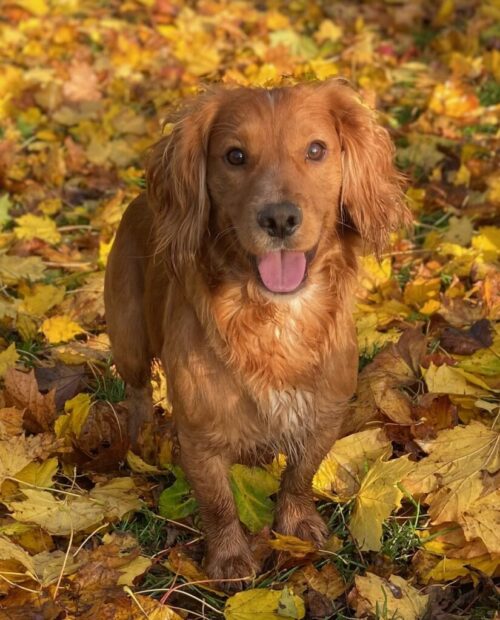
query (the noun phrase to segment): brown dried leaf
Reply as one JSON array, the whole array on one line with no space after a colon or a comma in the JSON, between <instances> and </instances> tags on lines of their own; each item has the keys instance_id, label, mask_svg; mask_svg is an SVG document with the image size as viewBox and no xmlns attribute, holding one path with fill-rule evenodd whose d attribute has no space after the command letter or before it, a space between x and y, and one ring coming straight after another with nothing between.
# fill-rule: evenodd
<instances>
[{"instance_id":1,"label":"brown dried leaf","mask_svg":"<svg viewBox=\"0 0 500 620\"><path fill-rule=\"evenodd\" d=\"M16 435L20 435L23 431L23 423L24 411L15 407L0 408L0 439L6 439Z\"/></svg>"},{"instance_id":2,"label":"brown dried leaf","mask_svg":"<svg viewBox=\"0 0 500 620\"><path fill-rule=\"evenodd\" d=\"M27 373L22 372L14 369L10 369L5 376L5 398L7 403L20 409L24 409L24 426L29 432L36 433L43 432L51 430L56 416L55 394L55 390L50 391L47 395L40 394L34 370Z\"/></svg>"},{"instance_id":3,"label":"brown dried leaf","mask_svg":"<svg viewBox=\"0 0 500 620\"><path fill-rule=\"evenodd\" d=\"M493 342L493 335L490 322L486 319L481 319L473 324L470 328L466 330L449 327L445 329L440 338L440 344L448 353L462 355L470 355L483 348L489 347Z\"/></svg>"}]
</instances>

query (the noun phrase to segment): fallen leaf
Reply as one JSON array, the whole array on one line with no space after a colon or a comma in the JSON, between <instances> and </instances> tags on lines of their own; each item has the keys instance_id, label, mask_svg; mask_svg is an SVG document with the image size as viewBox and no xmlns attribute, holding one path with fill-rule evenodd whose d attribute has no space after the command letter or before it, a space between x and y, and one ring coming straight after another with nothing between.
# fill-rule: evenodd
<instances>
[{"instance_id":1,"label":"fallen leaf","mask_svg":"<svg viewBox=\"0 0 500 620\"><path fill-rule=\"evenodd\" d=\"M5 395L7 403L20 409L24 409L24 424L27 430L31 432L50 431L56 416L55 396L55 392L51 391L47 394L40 394L33 369L27 373L12 369L10 369L5 376Z\"/></svg>"},{"instance_id":2,"label":"fallen leaf","mask_svg":"<svg viewBox=\"0 0 500 620\"><path fill-rule=\"evenodd\" d=\"M118 478L107 483L98 485L87 494L75 494L63 495L63 499L59 499L52 493L36 489L24 489L23 493L27 498L20 501L11 501L8 505L12 511L12 517L18 521L25 523L33 523L42 527L51 534L61 536L67 536L75 532L85 531L97 525L104 520L116 520L123 517L128 512L140 509L142 505L137 496L137 491L133 482L130 478Z\"/></svg>"},{"instance_id":3,"label":"fallen leaf","mask_svg":"<svg viewBox=\"0 0 500 620\"><path fill-rule=\"evenodd\" d=\"M327 563L319 570L315 568L312 564L305 567L302 571L309 587L330 599L335 600L345 592L347 585L345 580L333 564Z\"/></svg>"},{"instance_id":4,"label":"fallen leaf","mask_svg":"<svg viewBox=\"0 0 500 620\"><path fill-rule=\"evenodd\" d=\"M16 481L20 482L21 490L23 486L22 482L26 484L30 487L48 488L53 486L54 482L54 477L58 469L58 459L54 457L39 463L32 462L27 465L15 475Z\"/></svg>"},{"instance_id":5,"label":"fallen leaf","mask_svg":"<svg viewBox=\"0 0 500 620\"><path fill-rule=\"evenodd\" d=\"M390 447L390 442L382 429L372 429L350 435L338 440L323 461L313 480L313 489L318 495L333 499L337 497L346 500L352 497L358 490L365 471L380 457L388 454Z\"/></svg>"},{"instance_id":6,"label":"fallen leaf","mask_svg":"<svg viewBox=\"0 0 500 620\"><path fill-rule=\"evenodd\" d=\"M472 375L464 375L459 369L446 365L436 366L431 362L428 369L422 371L429 392L439 394L453 394L460 395L483 396L486 390L472 384L467 379L472 377Z\"/></svg>"},{"instance_id":7,"label":"fallen leaf","mask_svg":"<svg viewBox=\"0 0 500 620\"><path fill-rule=\"evenodd\" d=\"M224 617L228 620L254 620L256 616L261 620L278 620L281 618L291 618L299 620L305 617L305 611L304 604L301 598L291 594L287 589L280 591L276 590L256 589L253 589L238 593L228 599L224 609Z\"/></svg>"},{"instance_id":8,"label":"fallen leaf","mask_svg":"<svg viewBox=\"0 0 500 620\"><path fill-rule=\"evenodd\" d=\"M24 411L15 407L0 408L0 440L6 439L14 436L19 435L23 432L23 421Z\"/></svg>"},{"instance_id":9,"label":"fallen leaf","mask_svg":"<svg viewBox=\"0 0 500 620\"><path fill-rule=\"evenodd\" d=\"M422 594L401 577L396 575L391 575L389 579L384 579L368 572L365 576L356 575L355 580L355 588L349 593L349 604L355 609L357 618L369 616L379 617L382 613L387 617L394 618L399 617L405 620L418 620L423 617L427 607L429 597Z\"/></svg>"},{"instance_id":10,"label":"fallen leaf","mask_svg":"<svg viewBox=\"0 0 500 620\"><path fill-rule=\"evenodd\" d=\"M143 505L138 496L139 490L131 477L121 477L110 480L109 482L97 484L93 489L89 491L89 498L102 508L104 516L107 520L115 521L123 518L127 513L137 511L141 509Z\"/></svg>"},{"instance_id":11,"label":"fallen leaf","mask_svg":"<svg viewBox=\"0 0 500 620\"><path fill-rule=\"evenodd\" d=\"M158 509L160 514L164 517L174 520L181 519L193 513L197 508L197 502L193 495L189 484L181 468L176 466L171 465L167 467L174 475L176 479L174 483L162 492L159 499Z\"/></svg>"},{"instance_id":12,"label":"fallen leaf","mask_svg":"<svg viewBox=\"0 0 500 620\"><path fill-rule=\"evenodd\" d=\"M91 402L90 395L82 392L70 400L66 401L64 406L65 414L58 417L55 426L55 432L58 437L62 437L71 432L77 438L78 438L86 421L90 411Z\"/></svg>"},{"instance_id":13,"label":"fallen leaf","mask_svg":"<svg viewBox=\"0 0 500 620\"><path fill-rule=\"evenodd\" d=\"M0 378L3 378L6 374L8 370L15 367L15 365L19 358L19 354L17 352L16 347L14 343L12 343L4 350L0 352Z\"/></svg>"},{"instance_id":14,"label":"fallen leaf","mask_svg":"<svg viewBox=\"0 0 500 620\"><path fill-rule=\"evenodd\" d=\"M168 559L165 565L170 571L176 575L180 575L185 578L187 582L197 582L197 587L204 589L223 595L223 593L212 586L212 582L203 570L199 567L197 563L184 552L181 547L175 547L168 553Z\"/></svg>"},{"instance_id":15,"label":"fallen leaf","mask_svg":"<svg viewBox=\"0 0 500 620\"><path fill-rule=\"evenodd\" d=\"M56 244L62 239L54 221L46 216L38 216L31 214L27 214L16 218L17 227L13 230L18 239L29 241L36 238L51 244Z\"/></svg>"},{"instance_id":16,"label":"fallen leaf","mask_svg":"<svg viewBox=\"0 0 500 620\"><path fill-rule=\"evenodd\" d=\"M462 514L480 497L483 485L481 472L495 473L500 467L500 455L498 449L498 432L487 428L477 421L471 421L466 427L458 426L452 429L441 431L436 439L424 440L416 440L418 444L429 456L416 463L403 480L403 485L411 494L419 496L426 495L425 502L430 505L429 511L433 523L441 523L459 520Z\"/></svg>"},{"instance_id":17,"label":"fallen leaf","mask_svg":"<svg viewBox=\"0 0 500 620\"><path fill-rule=\"evenodd\" d=\"M275 533L275 539L267 541L270 547L277 551L284 551L296 558L301 558L316 551L316 547L313 542L303 540L294 536L289 536Z\"/></svg>"},{"instance_id":18,"label":"fallen leaf","mask_svg":"<svg viewBox=\"0 0 500 620\"><path fill-rule=\"evenodd\" d=\"M252 533L256 533L266 526L272 524L274 504L270 497L278 490L279 482L264 469L257 467L251 467L238 464L232 466L230 477L231 486L240 520L245 524Z\"/></svg>"},{"instance_id":19,"label":"fallen leaf","mask_svg":"<svg viewBox=\"0 0 500 620\"><path fill-rule=\"evenodd\" d=\"M50 344L57 344L63 342L67 342L73 339L77 335L84 333L84 329L74 321L67 316L56 316L44 320L41 327L42 332Z\"/></svg>"},{"instance_id":20,"label":"fallen leaf","mask_svg":"<svg viewBox=\"0 0 500 620\"><path fill-rule=\"evenodd\" d=\"M461 330L451 327L445 329L440 337L440 344L448 353L462 355L471 355L480 349L489 347L493 342L492 332L490 323L487 319L483 319L475 323L467 330Z\"/></svg>"},{"instance_id":21,"label":"fallen leaf","mask_svg":"<svg viewBox=\"0 0 500 620\"><path fill-rule=\"evenodd\" d=\"M36 317L41 317L54 307L60 304L64 300L65 290L63 287L59 287L49 284L35 284L32 289L25 294L19 308L20 311Z\"/></svg>"},{"instance_id":22,"label":"fallen leaf","mask_svg":"<svg viewBox=\"0 0 500 620\"><path fill-rule=\"evenodd\" d=\"M499 511L500 501L500 490L497 490L484 496L479 498L464 510L458 520L462 526L466 540L471 541L475 539L480 539L490 554L495 554L500 555L500 515Z\"/></svg>"},{"instance_id":23,"label":"fallen leaf","mask_svg":"<svg viewBox=\"0 0 500 620\"><path fill-rule=\"evenodd\" d=\"M474 569L488 576L492 576L496 574L500 565L499 559L488 554L472 558L465 559L444 557L445 558L438 558L434 555L422 552L418 552L414 559L413 565L420 582L426 584L430 582L439 583L455 580L462 577L471 579L471 574L474 575Z\"/></svg>"},{"instance_id":24,"label":"fallen leaf","mask_svg":"<svg viewBox=\"0 0 500 620\"><path fill-rule=\"evenodd\" d=\"M399 507L403 494L399 484L412 468L413 464L405 457L389 461L384 461L381 456L368 471L361 483L360 489L356 495L354 506L349 526L350 532L357 542L361 550L368 550L379 551L381 547L382 525L395 508Z\"/></svg>"},{"instance_id":25,"label":"fallen leaf","mask_svg":"<svg viewBox=\"0 0 500 620\"><path fill-rule=\"evenodd\" d=\"M40 390L44 392L55 390L55 404L58 411L64 408L65 403L82 391L85 377L85 365L69 366L62 364L56 364L51 367L39 367L35 368L35 376Z\"/></svg>"},{"instance_id":26,"label":"fallen leaf","mask_svg":"<svg viewBox=\"0 0 500 620\"><path fill-rule=\"evenodd\" d=\"M38 444L40 443L39 436L26 438L23 434L18 436L12 437L0 441L0 483L6 479L14 477L30 463L36 459L38 454L36 450Z\"/></svg>"},{"instance_id":27,"label":"fallen leaf","mask_svg":"<svg viewBox=\"0 0 500 620\"><path fill-rule=\"evenodd\" d=\"M52 493L36 489L24 489L23 493L27 497L23 500L10 502L9 506L12 511L12 518L23 523L33 523L42 527L51 534L61 536L67 536L74 532L85 531L99 524L104 516L104 511L94 502L87 497L71 495L62 500L56 498Z\"/></svg>"}]
</instances>

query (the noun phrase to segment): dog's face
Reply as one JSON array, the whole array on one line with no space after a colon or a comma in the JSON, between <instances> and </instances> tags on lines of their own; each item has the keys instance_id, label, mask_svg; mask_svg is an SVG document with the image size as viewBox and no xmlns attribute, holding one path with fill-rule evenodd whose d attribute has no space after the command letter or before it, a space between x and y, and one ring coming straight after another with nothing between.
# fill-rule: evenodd
<instances>
[{"instance_id":1,"label":"dog's face","mask_svg":"<svg viewBox=\"0 0 500 620\"><path fill-rule=\"evenodd\" d=\"M220 108L212 124L208 146L207 181L216 234L232 233L255 266L260 283L272 293L291 293L306 282L308 263L314 259L321 237L326 238L334 228L338 217L342 172L340 140L323 92L305 88L268 91L239 90L228 93L227 101Z\"/></svg>"},{"instance_id":2,"label":"dog's face","mask_svg":"<svg viewBox=\"0 0 500 620\"><path fill-rule=\"evenodd\" d=\"M166 251L173 270L178 272L183 263L199 259L205 245L225 240L233 255L235 250L240 262L264 289L274 294L290 294L307 284L308 267L330 245L338 242L343 222L378 251L382 248L390 232L408 220L408 213L401 199L401 178L392 164L393 147L386 131L376 123L372 113L358 101L352 90L339 81L277 89L217 89L204 95L186 110L171 135L157 144L147 175L149 198L157 214L159 247Z\"/></svg>"}]
</instances>

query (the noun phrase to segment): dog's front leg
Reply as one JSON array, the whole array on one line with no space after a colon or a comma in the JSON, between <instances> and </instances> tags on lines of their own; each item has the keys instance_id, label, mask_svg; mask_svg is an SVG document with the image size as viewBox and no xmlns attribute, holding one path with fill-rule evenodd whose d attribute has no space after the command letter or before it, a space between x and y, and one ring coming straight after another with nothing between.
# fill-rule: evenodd
<instances>
[{"instance_id":1,"label":"dog's front leg","mask_svg":"<svg viewBox=\"0 0 500 620\"><path fill-rule=\"evenodd\" d=\"M229 589L240 589L245 578L250 579L256 574L257 566L252 556L245 534L239 521L229 481L229 460L220 454L209 453L203 450L204 437L197 438L190 433L179 432L180 456L182 466L191 484L199 506L206 541L205 567L207 574L214 579L241 579L241 582L223 584Z\"/></svg>"},{"instance_id":2,"label":"dog's front leg","mask_svg":"<svg viewBox=\"0 0 500 620\"><path fill-rule=\"evenodd\" d=\"M316 509L312 489L312 480L322 461L338 436L338 429L329 427L307 435L299 451L289 458L287 466L283 475L277 503L276 518L276 530L284 534L296 536L304 540L309 540L319 546L324 542L328 533L326 525Z\"/></svg>"}]
</instances>

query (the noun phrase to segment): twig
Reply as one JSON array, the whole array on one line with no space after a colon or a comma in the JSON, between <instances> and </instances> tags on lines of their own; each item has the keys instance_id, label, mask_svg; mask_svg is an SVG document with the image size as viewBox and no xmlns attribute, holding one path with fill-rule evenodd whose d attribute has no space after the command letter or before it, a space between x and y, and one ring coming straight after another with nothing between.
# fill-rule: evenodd
<instances>
[{"instance_id":1,"label":"twig","mask_svg":"<svg viewBox=\"0 0 500 620\"><path fill-rule=\"evenodd\" d=\"M57 596L64 573L70 552L73 540L74 534L74 530L71 524L71 530L67 549L61 569L57 583L54 592L53 596L53 600L55 600Z\"/></svg>"},{"instance_id":2,"label":"twig","mask_svg":"<svg viewBox=\"0 0 500 620\"><path fill-rule=\"evenodd\" d=\"M129 595L142 613L146 619L149 617L146 611L139 601L134 593L129 586L124 586L123 590L124 590L125 593Z\"/></svg>"}]
</instances>

